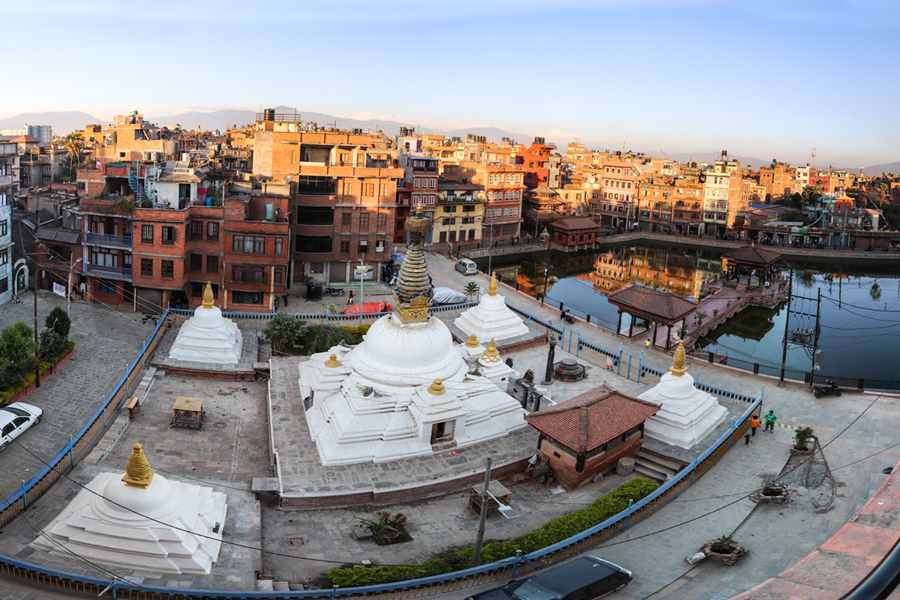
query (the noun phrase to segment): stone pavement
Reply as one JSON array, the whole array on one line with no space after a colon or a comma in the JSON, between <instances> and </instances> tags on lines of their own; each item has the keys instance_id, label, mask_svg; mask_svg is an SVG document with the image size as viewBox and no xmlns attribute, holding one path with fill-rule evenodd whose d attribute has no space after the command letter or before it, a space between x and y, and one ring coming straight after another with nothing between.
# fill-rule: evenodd
<instances>
[{"instance_id":1,"label":"stone pavement","mask_svg":"<svg viewBox=\"0 0 900 600\"><path fill-rule=\"evenodd\" d=\"M155 320L143 324L141 314L120 312L110 307L73 301L70 313L72 323L69 336L75 343L74 356L21 401L44 408L42 422L17 440L40 457L50 460L68 442L70 434L76 433L99 407L103 398L125 371L127 365L139 351L155 326ZM0 497L7 497L20 487L20 481L29 479L44 465L15 443L0 453ZM24 294L20 304L10 303L0 306L0 326L4 327L22 318L29 326L34 327L33 294ZM38 292L38 329L43 330L45 317L56 306L66 307L66 299L47 292Z\"/></svg>"}]
</instances>

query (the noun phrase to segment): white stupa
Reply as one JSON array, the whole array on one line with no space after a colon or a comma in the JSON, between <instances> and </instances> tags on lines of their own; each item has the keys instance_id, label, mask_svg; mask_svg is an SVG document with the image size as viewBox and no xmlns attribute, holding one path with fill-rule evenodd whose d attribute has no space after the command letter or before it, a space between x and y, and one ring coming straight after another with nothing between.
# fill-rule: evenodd
<instances>
[{"instance_id":1,"label":"white stupa","mask_svg":"<svg viewBox=\"0 0 900 600\"><path fill-rule=\"evenodd\" d=\"M227 507L225 495L210 488L170 481L152 471L140 444L135 444L124 475L105 472L96 476L43 531L31 544L36 549L71 560L76 556L104 565L158 573L209 574L219 554Z\"/></svg>"},{"instance_id":2,"label":"white stupa","mask_svg":"<svg viewBox=\"0 0 900 600\"><path fill-rule=\"evenodd\" d=\"M432 289L421 247L422 234L430 222L417 214L406 220L413 241L401 268L395 292L395 313L380 318L371 327L362 343L352 348L338 345L300 365L299 388L306 407L306 420L322 464L326 466L388 461L430 454L452 447L461 447L508 435L511 431L526 427L522 406L489 377L469 367L464 355L471 359L465 349L455 346L450 331L442 321L429 315Z\"/></svg>"},{"instance_id":3,"label":"white stupa","mask_svg":"<svg viewBox=\"0 0 900 600\"><path fill-rule=\"evenodd\" d=\"M516 315L506 304L505 299L498 293L496 277L492 274L488 292L477 305L463 312L453 323L467 335L476 335L479 340L487 340L492 339L496 341L504 340L527 334L529 330L521 318Z\"/></svg>"},{"instance_id":4,"label":"white stupa","mask_svg":"<svg viewBox=\"0 0 900 600\"><path fill-rule=\"evenodd\" d=\"M665 443L687 449L697 444L718 426L726 417L727 409L719 404L715 397L694 387L694 379L687 371L685 349L681 341L674 355L673 365L657 385L642 394L637 398L659 404L663 407L644 423L644 434Z\"/></svg>"},{"instance_id":5,"label":"white stupa","mask_svg":"<svg viewBox=\"0 0 900 600\"><path fill-rule=\"evenodd\" d=\"M194 310L194 316L187 320L181 327L169 353L169 359L221 364L235 364L240 361L242 346L242 333L234 322L223 317L220 309L213 304L213 295L211 286L208 282L204 292L202 305Z\"/></svg>"}]
</instances>

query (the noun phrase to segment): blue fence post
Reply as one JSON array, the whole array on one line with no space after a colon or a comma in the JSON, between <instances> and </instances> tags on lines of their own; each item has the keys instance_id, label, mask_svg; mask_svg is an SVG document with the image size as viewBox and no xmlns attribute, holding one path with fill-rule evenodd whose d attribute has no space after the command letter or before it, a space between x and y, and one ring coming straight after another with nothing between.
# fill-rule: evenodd
<instances>
[{"instance_id":1,"label":"blue fence post","mask_svg":"<svg viewBox=\"0 0 900 600\"><path fill-rule=\"evenodd\" d=\"M731 429L732 435L729 436L729 442L728 446L730 450L731 447L733 434L733 432L736 428L736 417L732 417L732 424Z\"/></svg>"},{"instance_id":2,"label":"blue fence post","mask_svg":"<svg viewBox=\"0 0 900 600\"><path fill-rule=\"evenodd\" d=\"M641 353L639 364L639 370L637 376L637 383L641 383L640 382L643 366L643 350Z\"/></svg>"},{"instance_id":3,"label":"blue fence post","mask_svg":"<svg viewBox=\"0 0 900 600\"><path fill-rule=\"evenodd\" d=\"M70 459L70 466L74 466L73 442L73 439L71 434L69 435Z\"/></svg>"},{"instance_id":4,"label":"blue fence post","mask_svg":"<svg viewBox=\"0 0 900 600\"><path fill-rule=\"evenodd\" d=\"M631 355L629 355L628 367L627 372L626 378L630 380L630 376L632 360L634 357Z\"/></svg>"},{"instance_id":5,"label":"blue fence post","mask_svg":"<svg viewBox=\"0 0 900 600\"><path fill-rule=\"evenodd\" d=\"M579 330L579 336L578 341L576 345L576 356L580 356L581 340L581 330Z\"/></svg>"},{"instance_id":6,"label":"blue fence post","mask_svg":"<svg viewBox=\"0 0 900 600\"><path fill-rule=\"evenodd\" d=\"M694 481L694 476L696 472L696 467L698 464L700 451L698 450L695 455L694 468L692 469L691 476L691 483L695 482Z\"/></svg>"},{"instance_id":7,"label":"blue fence post","mask_svg":"<svg viewBox=\"0 0 900 600\"><path fill-rule=\"evenodd\" d=\"M27 497L25 485L26 481L25 480L21 480L21 488L23 493L22 498L23 506L23 510L27 509L27 500L26 495Z\"/></svg>"},{"instance_id":8,"label":"blue fence post","mask_svg":"<svg viewBox=\"0 0 900 600\"><path fill-rule=\"evenodd\" d=\"M619 356L617 366L617 375L621 375L621 369L623 353L623 346L621 342L620 343Z\"/></svg>"},{"instance_id":9,"label":"blue fence post","mask_svg":"<svg viewBox=\"0 0 900 600\"><path fill-rule=\"evenodd\" d=\"M698 385L700 382L700 369L698 366L697 376L695 380Z\"/></svg>"},{"instance_id":10,"label":"blue fence post","mask_svg":"<svg viewBox=\"0 0 900 600\"><path fill-rule=\"evenodd\" d=\"M629 503L627 509L628 513L625 517L623 521L623 530L628 527L627 526L628 518L630 517L633 500L629 498Z\"/></svg>"},{"instance_id":11,"label":"blue fence post","mask_svg":"<svg viewBox=\"0 0 900 600\"><path fill-rule=\"evenodd\" d=\"M103 422L103 426L105 429L106 425L106 416L105 412L106 402L106 397L104 397L101 405L103 408L102 412Z\"/></svg>"},{"instance_id":12,"label":"blue fence post","mask_svg":"<svg viewBox=\"0 0 900 600\"><path fill-rule=\"evenodd\" d=\"M514 565L513 568L511 575L513 578L516 574L517 569L521 561L522 551L517 549L516 553L516 557L517 561Z\"/></svg>"}]
</instances>

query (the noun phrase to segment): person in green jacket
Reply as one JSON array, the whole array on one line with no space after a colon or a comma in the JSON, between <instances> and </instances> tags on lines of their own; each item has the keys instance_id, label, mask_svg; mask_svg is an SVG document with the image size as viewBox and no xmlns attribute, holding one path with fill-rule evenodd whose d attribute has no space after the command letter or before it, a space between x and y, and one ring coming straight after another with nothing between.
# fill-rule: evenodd
<instances>
[{"instance_id":1,"label":"person in green jacket","mask_svg":"<svg viewBox=\"0 0 900 600\"><path fill-rule=\"evenodd\" d=\"M774 432L774 425L777 420L777 417L771 409L764 417L765 422L765 426L764 430L767 431Z\"/></svg>"}]
</instances>

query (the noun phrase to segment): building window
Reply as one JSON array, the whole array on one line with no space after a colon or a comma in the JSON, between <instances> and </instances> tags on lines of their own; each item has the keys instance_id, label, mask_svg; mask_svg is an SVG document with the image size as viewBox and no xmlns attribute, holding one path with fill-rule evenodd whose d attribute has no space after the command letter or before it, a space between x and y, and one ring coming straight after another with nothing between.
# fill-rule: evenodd
<instances>
[{"instance_id":1,"label":"building window","mask_svg":"<svg viewBox=\"0 0 900 600\"><path fill-rule=\"evenodd\" d=\"M352 195L352 183L348 181L344 181L346 182L343 182L343 195L347 196Z\"/></svg>"},{"instance_id":2,"label":"building window","mask_svg":"<svg viewBox=\"0 0 900 600\"><path fill-rule=\"evenodd\" d=\"M219 224L215 222L207 222L207 241L218 241L219 237Z\"/></svg>"},{"instance_id":3,"label":"building window","mask_svg":"<svg viewBox=\"0 0 900 600\"><path fill-rule=\"evenodd\" d=\"M237 253L254 254L265 254L265 237L241 236L234 236L233 241L233 252Z\"/></svg>"},{"instance_id":4,"label":"building window","mask_svg":"<svg viewBox=\"0 0 900 600\"><path fill-rule=\"evenodd\" d=\"M365 255L367 252L368 245L368 241L366 240L360 240L359 243L358 249L358 253L361 255Z\"/></svg>"},{"instance_id":5,"label":"building window","mask_svg":"<svg viewBox=\"0 0 900 600\"><path fill-rule=\"evenodd\" d=\"M199 254L190 254L190 271L198 271L202 270L203 260L203 256Z\"/></svg>"},{"instance_id":6,"label":"building window","mask_svg":"<svg viewBox=\"0 0 900 600\"><path fill-rule=\"evenodd\" d=\"M141 237L142 243L147 244L152 244L154 239L153 225L141 225Z\"/></svg>"},{"instance_id":7,"label":"building window","mask_svg":"<svg viewBox=\"0 0 900 600\"><path fill-rule=\"evenodd\" d=\"M2 279L0 279L0 293L4 293L8 291L9 289L9 278L5 277Z\"/></svg>"},{"instance_id":8,"label":"building window","mask_svg":"<svg viewBox=\"0 0 900 600\"><path fill-rule=\"evenodd\" d=\"M8 254L8 249L2 249L4 250L0 250L0 265L4 265L8 264L9 257Z\"/></svg>"},{"instance_id":9,"label":"building window","mask_svg":"<svg viewBox=\"0 0 900 600\"><path fill-rule=\"evenodd\" d=\"M166 245L173 245L175 241L175 228L170 226L162 226L162 243Z\"/></svg>"},{"instance_id":10,"label":"building window","mask_svg":"<svg viewBox=\"0 0 900 600\"><path fill-rule=\"evenodd\" d=\"M232 291L232 302L236 304L255 304L257 305L262 304L263 293L259 292Z\"/></svg>"},{"instance_id":11,"label":"building window","mask_svg":"<svg viewBox=\"0 0 900 600\"><path fill-rule=\"evenodd\" d=\"M414 179L414 189L419 189L420 187L420 182L418 178Z\"/></svg>"},{"instance_id":12,"label":"building window","mask_svg":"<svg viewBox=\"0 0 900 600\"><path fill-rule=\"evenodd\" d=\"M141 276L148 277L153 277L153 259L141 259Z\"/></svg>"},{"instance_id":13,"label":"building window","mask_svg":"<svg viewBox=\"0 0 900 600\"><path fill-rule=\"evenodd\" d=\"M266 284L265 277L265 271L262 269L255 269L252 271L253 279L253 283L258 284Z\"/></svg>"},{"instance_id":14,"label":"building window","mask_svg":"<svg viewBox=\"0 0 900 600\"><path fill-rule=\"evenodd\" d=\"M174 276L174 262L167 260L161 260L161 277L165 279L172 279Z\"/></svg>"},{"instance_id":15,"label":"building window","mask_svg":"<svg viewBox=\"0 0 900 600\"><path fill-rule=\"evenodd\" d=\"M351 223L351 213L348 211L344 211L341 215L341 224L344 225L350 225Z\"/></svg>"},{"instance_id":16,"label":"building window","mask_svg":"<svg viewBox=\"0 0 900 600\"><path fill-rule=\"evenodd\" d=\"M192 221L190 227L190 235L191 239L203 239L203 221Z\"/></svg>"},{"instance_id":17,"label":"building window","mask_svg":"<svg viewBox=\"0 0 900 600\"><path fill-rule=\"evenodd\" d=\"M9 221L7 220L3 220L0 224L0 237L5 237L8 233L8 227Z\"/></svg>"},{"instance_id":18,"label":"building window","mask_svg":"<svg viewBox=\"0 0 900 600\"><path fill-rule=\"evenodd\" d=\"M362 211L360 214L360 226L368 226L369 224L369 212L367 211Z\"/></svg>"},{"instance_id":19,"label":"building window","mask_svg":"<svg viewBox=\"0 0 900 600\"><path fill-rule=\"evenodd\" d=\"M379 184L379 195L380 197L384 197L388 196L388 188L389 190L388 184L384 183L380 183L382 184Z\"/></svg>"},{"instance_id":20,"label":"building window","mask_svg":"<svg viewBox=\"0 0 900 600\"><path fill-rule=\"evenodd\" d=\"M282 284L283 278L283 267L275 267L274 272L273 279L275 284Z\"/></svg>"},{"instance_id":21,"label":"building window","mask_svg":"<svg viewBox=\"0 0 900 600\"><path fill-rule=\"evenodd\" d=\"M432 206L433 207L435 203L435 197L433 196L428 196L428 206Z\"/></svg>"},{"instance_id":22,"label":"building window","mask_svg":"<svg viewBox=\"0 0 900 600\"><path fill-rule=\"evenodd\" d=\"M314 274L324 274L324 267L325 263L317 262L315 263L309 263L309 273Z\"/></svg>"},{"instance_id":23,"label":"building window","mask_svg":"<svg viewBox=\"0 0 900 600\"><path fill-rule=\"evenodd\" d=\"M116 286L115 282L99 279L97 280L100 293L109 294L116 294Z\"/></svg>"},{"instance_id":24,"label":"building window","mask_svg":"<svg viewBox=\"0 0 900 600\"><path fill-rule=\"evenodd\" d=\"M436 187L436 179L430 179L430 189L435 189Z\"/></svg>"},{"instance_id":25,"label":"building window","mask_svg":"<svg viewBox=\"0 0 900 600\"><path fill-rule=\"evenodd\" d=\"M384 213L378 213L377 218L377 224L378 226L382 226L386 225L387 219L387 215Z\"/></svg>"},{"instance_id":26,"label":"building window","mask_svg":"<svg viewBox=\"0 0 900 600\"><path fill-rule=\"evenodd\" d=\"M196 298L202 298L205 288L205 284L201 283L192 283L192 296ZM211 284L213 298L217 299L218 284Z\"/></svg>"},{"instance_id":27,"label":"building window","mask_svg":"<svg viewBox=\"0 0 900 600\"><path fill-rule=\"evenodd\" d=\"M218 273L218 256L207 255L206 268L207 273Z\"/></svg>"},{"instance_id":28,"label":"building window","mask_svg":"<svg viewBox=\"0 0 900 600\"><path fill-rule=\"evenodd\" d=\"M349 253L349 246L350 242L348 241L341 241L340 244L340 252L343 253Z\"/></svg>"},{"instance_id":29,"label":"building window","mask_svg":"<svg viewBox=\"0 0 900 600\"><path fill-rule=\"evenodd\" d=\"M244 282L244 269L239 267L232 267L232 281L237 282Z\"/></svg>"},{"instance_id":30,"label":"building window","mask_svg":"<svg viewBox=\"0 0 900 600\"><path fill-rule=\"evenodd\" d=\"M283 255L283 245L284 239L282 238L275 238L275 255L279 255L277 256Z\"/></svg>"},{"instance_id":31,"label":"building window","mask_svg":"<svg viewBox=\"0 0 900 600\"><path fill-rule=\"evenodd\" d=\"M374 184L368 183L363 183L362 186L362 195L365 196L370 197L374 196Z\"/></svg>"}]
</instances>

